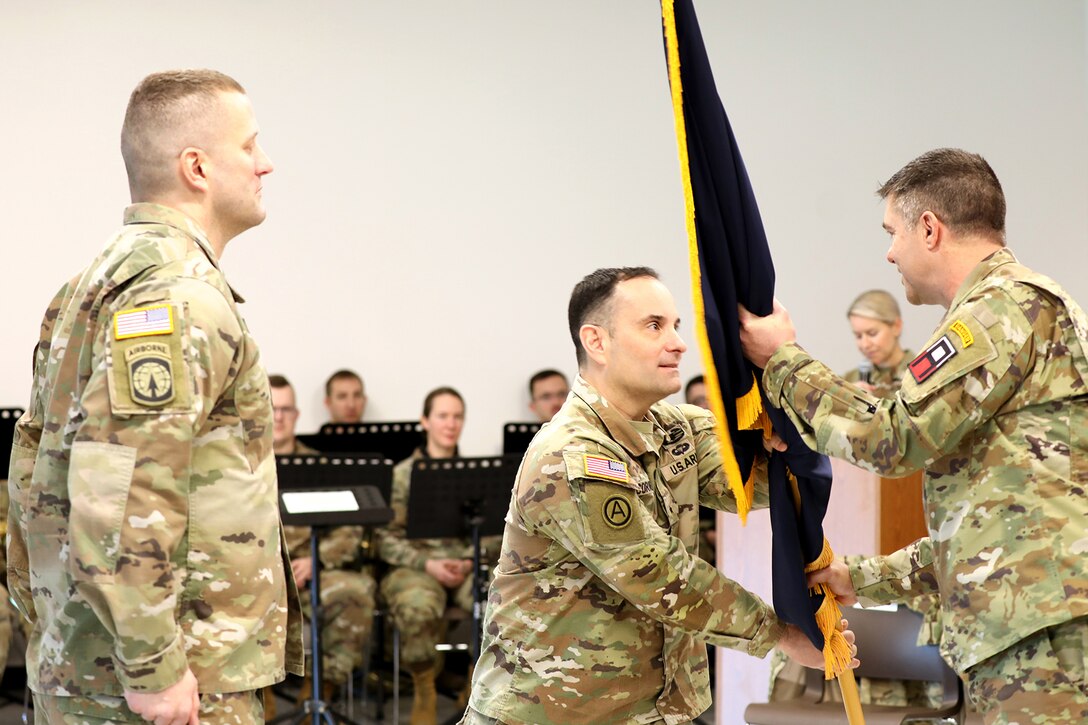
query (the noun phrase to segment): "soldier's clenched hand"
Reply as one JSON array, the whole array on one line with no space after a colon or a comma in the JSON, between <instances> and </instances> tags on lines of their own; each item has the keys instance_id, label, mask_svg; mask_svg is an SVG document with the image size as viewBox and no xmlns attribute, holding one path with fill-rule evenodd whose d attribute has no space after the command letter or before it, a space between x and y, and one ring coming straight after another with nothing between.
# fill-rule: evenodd
<instances>
[{"instance_id":1,"label":"soldier's clenched hand","mask_svg":"<svg viewBox=\"0 0 1088 725\"><path fill-rule=\"evenodd\" d=\"M125 692L126 702L132 711L155 725L199 725L199 711L200 707L197 681L191 670L187 669L181 680L164 690L157 692Z\"/></svg>"}]
</instances>

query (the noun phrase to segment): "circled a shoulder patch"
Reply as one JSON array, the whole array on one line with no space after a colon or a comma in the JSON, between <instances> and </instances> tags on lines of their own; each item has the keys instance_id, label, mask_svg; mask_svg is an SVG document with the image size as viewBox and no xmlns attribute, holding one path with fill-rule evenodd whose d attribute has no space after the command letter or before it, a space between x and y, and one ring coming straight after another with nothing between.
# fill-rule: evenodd
<instances>
[{"instance_id":1,"label":"circled a shoulder patch","mask_svg":"<svg viewBox=\"0 0 1088 725\"><path fill-rule=\"evenodd\" d=\"M630 523L632 516L631 502L627 497L619 495L612 495L607 498L604 503L602 509L602 514L605 522L614 529L621 529L625 527Z\"/></svg>"}]
</instances>

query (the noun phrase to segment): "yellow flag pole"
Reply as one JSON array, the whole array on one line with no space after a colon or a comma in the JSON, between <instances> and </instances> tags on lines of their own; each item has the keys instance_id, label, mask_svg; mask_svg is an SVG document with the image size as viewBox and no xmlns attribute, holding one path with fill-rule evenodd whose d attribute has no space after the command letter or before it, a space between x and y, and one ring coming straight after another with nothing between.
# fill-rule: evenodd
<instances>
[{"instance_id":1,"label":"yellow flag pole","mask_svg":"<svg viewBox=\"0 0 1088 725\"><path fill-rule=\"evenodd\" d=\"M683 114L683 92L680 73L679 47L675 21L674 0L661 0L663 26L666 40L666 53L685 202L685 219L688 238L695 314L695 328L704 363L709 402L716 419L721 446L724 472L736 499L739 516L743 523L751 506L751 495L740 475L726 422L725 407L705 328L705 307L701 292L701 271L699 267L694 202L687 149L685 120ZM826 586L820 585L825 600L815 616L824 636L825 676L829 679L837 676L850 725L865 725L855 679L849 667L850 659L849 646L838 629L841 612L832 592ZM810 570L827 566L833 557L829 544L825 539L822 555L805 569ZM754 424L754 418L761 413L757 403L738 405L738 412L745 412L745 423ZM758 402L758 389L754 384L745 400L754 393ZM795 488L795 505L801 505Z\"/></svg>"}]
</instances>

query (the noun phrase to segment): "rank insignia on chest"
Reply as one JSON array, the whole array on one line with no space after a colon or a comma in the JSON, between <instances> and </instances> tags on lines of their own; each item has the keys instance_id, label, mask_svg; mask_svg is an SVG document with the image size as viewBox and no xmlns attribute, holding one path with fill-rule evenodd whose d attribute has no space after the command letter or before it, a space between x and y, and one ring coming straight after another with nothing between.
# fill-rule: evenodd
<instances>
[{"instance_id":1,"label":"rank insignia on chest","mask_svg":"<svg viewBox=\"0 0 1088 725\"><path fill-rule=\"evenodd\" d=\"M134 402L147 407L158 407L170 402L175 398L175 386L169 345L155 342L146 342L124 350L125 362L128 367L131 397Z\"/></svg>"},{"instance_id":2,"label":"rank insignia on chest","mask_svg":"<svg viewBox=\"0 0 1088 725\"><path fill-rule=\"evenodd\" d=\"M629 474L625 463L600 456L584 454L584 473L588 477L625 483L629 482Z\"/></svg>"},{"instance_id":3,"label":"rank insignia on chest","mask_svg":"<svg viewBox=\"0 0 1088 725\"><path fill-rule=\"evenodd\" d=\"M131 309L117 312L114 316L114 340L120 340L144 336L172 334L174 330L173 311L169 305L157 305L149 307Z\"/></svg>"},{"instance_id":4,"label":"rank insignia on chest","mask_svg":"<svg viewBox=\"0 0 1088 725\"><path fill-rule=\"evenodd\" d=\"M921 383L927 379L941 367L956 355L957 351L946 334L924 351L908 365L909 370L917 383Z\"/></svg>"}]
</instances>

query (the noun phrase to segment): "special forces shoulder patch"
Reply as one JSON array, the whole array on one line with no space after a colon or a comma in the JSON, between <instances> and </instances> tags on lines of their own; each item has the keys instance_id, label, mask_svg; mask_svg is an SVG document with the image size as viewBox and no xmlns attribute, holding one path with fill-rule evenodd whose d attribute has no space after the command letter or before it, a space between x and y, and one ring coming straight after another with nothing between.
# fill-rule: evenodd
<instances>
[{"instance_id":1,"label":"special forces shoulder patch","mask_svg":"<svg viewBox=\"0 0 1088 725\"><path fill-rule=\"evenodd\" d=\"M112 338L109 342L110 367L109 388L111 407L115 414L150 414L188 410L192 399L188 367L183 349L182 333L184 326L183 308L169 303L119 311L113 315Z\"/></svg>"},{"instance_id":2,"label":"special forces shoulder patch","mask_svg":"<svg viewBox=\"0 0 1088 725\"><path fill-rule=\"evenodd\" d=\"M124 352L125 363L128 369L131 397L134 402L150 407L159 407L171 402L175 396L174 373L172 366L170 346L164 343L150 341L128 347Z\"/></svg>"},{"instance_id":3,"label":"special forces shoulder patch","mask_svg":"<svg viewBox=\"0 0 1088 725\"><path fill-rule=\"evenodd\" d=\"M928 378L951 359L957 355L957 351L946 334L908 364L908 368L917 383L921 383Z\"/></svg>"}]
</instances>

